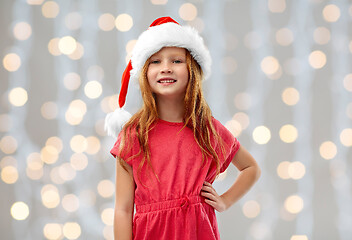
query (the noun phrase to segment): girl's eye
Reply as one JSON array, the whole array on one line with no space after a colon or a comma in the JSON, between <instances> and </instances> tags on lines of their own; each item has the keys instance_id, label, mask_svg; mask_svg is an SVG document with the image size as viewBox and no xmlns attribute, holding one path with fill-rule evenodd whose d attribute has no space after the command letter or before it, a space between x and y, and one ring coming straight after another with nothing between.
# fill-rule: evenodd
<instances>
[{"instance_id":1,"label":"girl's eye","mask_svg":"<svg viewBox=\"0 0 352 240\"><path fill-rule=\"evenodd\" d=\"M182 61L180 60L174 60L174 63L182 63Z\"/></svg>"},{"instance_id":2,"label":"girl's eye","mask_svg":"<svg viewBox=\"0 0 352 240\"><path fill-rule=\"evenodd\" d=\"M157 64L161 62L158 60L153 60L149 63L153 64Z\"/></svg>"}]
</instances>

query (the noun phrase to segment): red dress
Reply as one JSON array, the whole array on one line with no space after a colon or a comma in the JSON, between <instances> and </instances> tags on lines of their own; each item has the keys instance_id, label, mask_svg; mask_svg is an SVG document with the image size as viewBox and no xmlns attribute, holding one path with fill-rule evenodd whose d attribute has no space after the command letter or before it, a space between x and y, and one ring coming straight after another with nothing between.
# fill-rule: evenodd
<instances>
[{"instance_id":1,"label":"red dress","mask_svg":"<svg viewBox=\"0 0 352 240\"><path fill-rule=\"evenodd\" d=\"M216 173L216 165L209 160L204 162L203 167L201 151L194 138L192 130L186 127L181 131L184 123L173 123L158 119L153 129L149 133L149 143L151 154L151 161L155 172L159 178L159 183L146 161L137 177L138 166L141 160L141 156L126 161L133 169L134 180L136 185L134 202L136 211L133 218L133 240L147 239L164 240L209 240L220 239L215 212L213 207L204 202L204 198L200 194L204 181L210 182ZM213 122L215 129L223 140L226 152L225 157L220 158L221 173L226 170L240 146L238 141L220 122L213 118ZM111 153L114 157L121 156L125 160L139 151L138 141L135 137L133 148L124 155L119 153L119 146L122 134L120 133ZM222 156L217 144L212 141L219 156Z\"/></svg>"}]
</instances>

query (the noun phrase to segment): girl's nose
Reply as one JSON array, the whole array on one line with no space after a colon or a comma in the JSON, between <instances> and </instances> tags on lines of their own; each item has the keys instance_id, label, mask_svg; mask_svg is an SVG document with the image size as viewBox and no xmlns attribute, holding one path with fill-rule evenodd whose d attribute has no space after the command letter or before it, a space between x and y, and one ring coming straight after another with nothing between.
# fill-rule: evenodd
<instances>
[{"instance_id":1,"label":"girl's nose","mask_svg":"<svg viewBox=\"0 0 352 240\"><path fill-rule=\"evenodd\" d=\"M167 63L163 64L163 65L161 69L161 73L171 73L172 71L172 70L168 63Z\"/></svg>"}]
</instances>

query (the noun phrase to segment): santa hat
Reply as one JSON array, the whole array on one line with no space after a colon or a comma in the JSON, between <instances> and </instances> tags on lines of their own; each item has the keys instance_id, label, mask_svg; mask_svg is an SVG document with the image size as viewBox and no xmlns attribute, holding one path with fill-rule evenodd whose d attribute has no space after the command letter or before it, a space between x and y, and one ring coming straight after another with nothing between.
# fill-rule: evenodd
<instances>
[{"instance_id":1,"label":"santa hat","mask_svg":"<svg viewBox=\"0 0 352 240\"><path fill-rule=\"evenodd\" d=\"M125 103L129 82L130 80L137 81L141 72L142 68L149 57L164 47L178 47L187 49L201 67L204 75L204 80L210 77L211 59L210 54L208 50L205 46L202 38L196 30L190 26L181 26L176 21L169 17L162 17L157 19L151 24L149 28L140 35L135 45L131 55L131 59L128 64L122 76L120 93L119 96L119 108L106 116L105 123L105 129L108 133L108 135L116 137L121 130L123 126L130 118L131 114L124 110L123 107Z\"/></svg>"}]
</instances>

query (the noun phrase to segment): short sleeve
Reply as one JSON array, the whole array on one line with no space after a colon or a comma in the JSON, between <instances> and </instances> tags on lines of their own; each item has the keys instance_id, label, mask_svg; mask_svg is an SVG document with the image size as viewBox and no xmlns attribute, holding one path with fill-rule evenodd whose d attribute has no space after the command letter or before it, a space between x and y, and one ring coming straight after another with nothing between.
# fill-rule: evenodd
<instances>
[{"instance_id":1,"label":"short sleeve","mask_svg":"<svg viewBox=\"0 0 352 240\"><path fill-rule=\"evenodd\" d=\"M221 166L220 169L220 173L224 172L228 167L237 152L240 147L240 143L226 127L222 125L219 121L214 118L212 118L214 127L217 132L222 140L224 145L224 149L225 151L223 155L221 149L222 148L217 148L217 151L220 158L220 162Z\"/></svg>"},{"instance_id":2,"label":"short sleeve","mask_svg":"<svg viewBox=\"0 0 352 240\"><path fill-rule=\"evenodd\" d=\"M234 137L234 139L230 149L228 151L228 155L226 159L224 160L220 169L220 173L224 172L228 167L238 150L240 146L240 142Z\"/></svg>"},{"instance_id":3,"label":"short sleeve","mask_svg":"<svg viewBox=\"0 0 352 240\"><path fill-rule=\"evenodd\" d=\"M110 151L114 158L118 157L124 160L128 165L132 166L132 164L130 161L126 161L128 158L132 156L133 152L133 145L130 151L125 150L127 149L126 145L128 144L127 142L124 148L125 149L120 149L120 147L123 135L123 131L121 131L118 136L116 141L114 145Z\"/></svg>"}]
</instances>

